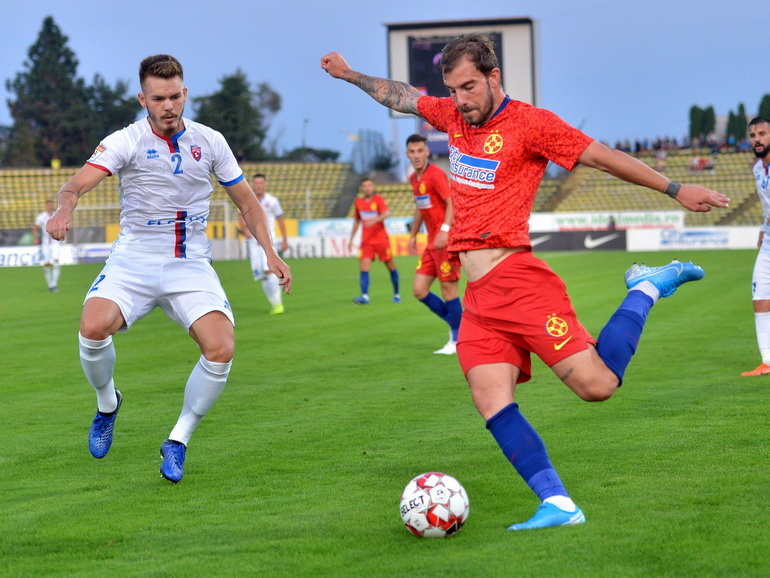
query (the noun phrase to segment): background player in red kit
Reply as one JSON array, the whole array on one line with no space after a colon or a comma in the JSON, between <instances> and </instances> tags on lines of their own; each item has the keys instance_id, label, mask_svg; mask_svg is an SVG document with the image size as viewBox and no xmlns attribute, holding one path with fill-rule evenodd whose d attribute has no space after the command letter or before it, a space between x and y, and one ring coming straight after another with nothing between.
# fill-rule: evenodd
<instances>
[{"instance_id":1,"label":"background player in red kit","mask_svg":"<svg viewBox=\"0 0 770 578\"><path fill-rule=\"evenodd\" d=\"M581 163L636 184L670 195L689 211L705 211L728 205L728 197L696 185L679 185L621 151L612 150L567 124L553 113L511 99L504 93L492 41L478 33L453 38L443 49L440 67L449 98L427 97L409 84L365 75L352 70L340 53L324 55L320 64L331 76L354 84L382 104L400 112L418 115L449 136L454 224L448 252L460 260L468 280L463 303L465 308L458 341L458 357L470 387L473 401L503 453L542 502L532 519L509 527L514 530L584 523L584 513L573 503L552 464L542 440L521 413L514 399L516 385L531 378L530 353L536 353L570 389L585 401L601 401L611 397L621 383L626 368L638 344L647 315L658 298L670 296L683 283L704 277L701 267L676 261L661 267L632 266L624 276L629 292L595 341L579 323L561 279L532 254L527 225L536 192L549 160L569 169Z\"/></svg>"},{"instance_id":2,"label":"background player in red kit","mask_svg":"<svg viewBox=\"0 0 770 578\"><path fill-rule=\"evenodd\" d=\"M354 298L353 302L360 305L369 305L369 273L372 261L377 257L383 262L389 271L394 293L393 299L394 303L400 303L399 284L399 275L391 253L390 240L384 222L389 214L385 200L380 195L376 194L374 182L369 178L363 178L360 182L359 189L363 196L356 198L354 205L355 209L354 222L348 246L352 251L353 242L360 223L362 227L361 240L359 251L359 263L361 296Z\"/></svg>"},{"instance_id":3,"label":"background player in red kit","mask_svg":"<svg viewBox=\"0 0 770 578\"><path fill-rule=\"evenodd\" d=\"M451 262L446 249L453 216L450 187L446 174L437 166L428 160L430 153L425 135L413 134L406 139L406 154L415 172L410 177L416 207L409 242L409 252L417 256L416 237L424 223L427 234L427 245L420 257L413 285L413 295L450 326L449 340L444 347L433 353L451 355L456 353L456 344L462 312L462 307L458 294L458 281L460 277L460 269L457 263ZM437 277L440 283L442 298L431 292L430 287Z\"/></svg>"}]
</instances>

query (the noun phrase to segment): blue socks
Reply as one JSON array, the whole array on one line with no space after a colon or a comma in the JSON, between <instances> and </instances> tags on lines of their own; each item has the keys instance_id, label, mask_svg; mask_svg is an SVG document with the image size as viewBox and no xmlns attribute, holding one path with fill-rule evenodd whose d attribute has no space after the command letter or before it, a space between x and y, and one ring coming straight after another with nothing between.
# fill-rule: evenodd
<instances>
[{"instance_id":1,"label":"blue socks","mask_svg":"<svg viewBox=\"0 0 770 578\"><path fill-rule=\"evenodd\" d=\"M390 271L390 276L393 288L394 295L400 295L399 286L399 274L397 269L393 269L395 270Z\"/></svg>"},{"instance_id":2,"label":"blue socks","mask_svg":"<svg viewBox=\"0 0 770 578\"><path fill-rule=\"evenodd\" d=\"M542 501L553 496L568 496L565 488L551 463L544 444L542 440L534 429L521 414L518 404L512 403L501 410L487 421L486 425L507 458L519 474Z\"/></svg>"},{"instance_id":3,"label":"blue socks","mask_svg":"<svg viewBox=\"0 0 770 578\"><path fill-rule=\"evenodd\" d=\"M362 295L368 295L369 281L369 271L360 271L359 280L360 287Z\"/></svg>"},{"instance_id":4,"label":"blue socks","mask_svg":"<svg viewBox=\"0 0 770 578\"><path fill-rule=\"evenodd\" d=\"M456 342L462 313L462 308L461 301L459 297L445 302L433 293L430 292L420 301L424 304L435 314L449 325L452 333L452 340Z\"/></svg>"},{"instance_id":5,"label":"blue socks","mask_svg":"<svg viewBox=\"0 0 770 578\"><path fill-rule=\"evenodd\" d=\"M641 291L631 290L602 330L598 337L596 347L597 352L606 365L619 378L619 384L622 384L624 373L631 359L637 348L647 316L654 303L653 299Z\"/></svg>"}]
</instances>

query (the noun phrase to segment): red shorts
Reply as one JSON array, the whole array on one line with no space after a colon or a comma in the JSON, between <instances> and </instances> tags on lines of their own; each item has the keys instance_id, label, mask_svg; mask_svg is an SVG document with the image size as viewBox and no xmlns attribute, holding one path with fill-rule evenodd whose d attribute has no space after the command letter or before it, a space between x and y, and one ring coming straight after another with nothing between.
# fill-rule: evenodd
<instances>
[{"instance_id":1,"label":"red shorts","mask_svg":"<svg viewBox=\"0 0 770 578\"><path fill-rule=\"evenodd\" d=\"M426 248L423 252L417 266L416 273L436 278L440 281L458 281L460 278L460 267L456 264L450 263L448 254L446 250L430 249Z\"/></svg>"},{"instance_id":2,"label":"red shorts","mask_svg":"<svg viewBox=\"0 0 770 578\"><path fill-rule=\"evenodd\" d=\"M458 358L464 373L478 365L498 363L508 363L520 368L518 384L531 379L531 362L530 353L534 353L550 366L596 343L587 330L579 323L563 282L548 266L529 251L522 251L510 255L479 280L467 283L463 301L464 310L457 345Z\"/></svg>"},{"instance_id":3,"label":"red shorts","mask_svg":"<svg viewBox=\"0 0 770 578\"><path fill-rule=\"evenodd\" d=\"M369 243L361 245L359 251L359 259L366 258L366 259L375 260L375 257L379 257L380 261L385 262L392 260L392 254L389 240L381 243Z\"/></svg>"}]
</instances>

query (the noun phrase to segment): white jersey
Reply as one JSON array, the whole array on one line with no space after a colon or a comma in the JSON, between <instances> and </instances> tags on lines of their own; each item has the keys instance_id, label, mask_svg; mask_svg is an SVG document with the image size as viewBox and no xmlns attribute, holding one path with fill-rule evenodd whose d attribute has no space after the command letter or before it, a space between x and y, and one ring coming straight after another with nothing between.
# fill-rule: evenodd
<instances>
[{"instance_id":1,"label":"white jersey","mask_svg":"<svg viewBox=\"0 0 770 578\"><path fill-rule=\"evenodd\" d=\"M170 138L162 137L153 132L146 117L106 137L95 150L88 164L119 176L120 206L120 232L112 251L138 251L179 258L211 258L211 251L206 232L213 186L211 180L212 172L222 186L233 185L243 179L243 173L225 139L220 133L206 126L183 118L185 129Z\"/></svg>"},{"instance_id":2,"label":"white jersey","mask_svg":"<svg viewBox=\"0 0 770 578\"><path fill-rule=\"evenodd\" d=\"M277 218L283 216L283 211L280 202L276 197L269 193L265 193L263 197L259 201L265 212L267 219L268 229L271 235L271 239L275 240L275 223Z\"/></svg>"},{"instance_id":3,"label":"white jersey","mask_svg":"<svg viewBox=\"0 0 770 578\"><path fill-rule=\"evenodd\" d=\"M767 226L770 221L770 175L768 171L769 167L765 167L761 159L757 159L757 161L753 167L753 172L755 177L757 193L762 205L764 218L763 221L763 226Z\"/></svg>"},{"instance_id":4,"label":"white jersey","mask_svg":"<svg viewBox=\"0 0 770 578\"><path fill-rule=\"evenodd\" d=\"M40 237L41 245L55 244L60 242L54 239L50 236L46 230L46 226L48 221L52 216L46 210L37 215L34 222L35 226L39 229L40 233Z\"/></svg>"}]
</instances>

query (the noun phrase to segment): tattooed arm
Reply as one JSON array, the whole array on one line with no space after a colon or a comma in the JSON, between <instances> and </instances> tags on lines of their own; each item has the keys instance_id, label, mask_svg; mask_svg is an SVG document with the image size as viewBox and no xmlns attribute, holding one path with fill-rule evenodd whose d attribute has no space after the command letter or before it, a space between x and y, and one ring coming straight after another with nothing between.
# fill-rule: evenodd
<instances>
[{"instance_id":1,"label":"tattooed arm","mask_svg":"<svg viewBox=\"0 0 770 578\"><path fill-rule=\"evenodd\" d=\"M321 67L333 77L344 80L357 86L381 104L396 111L408 114L418 115L417 102L423 94L411 85L402 82L364 75L351 69L349 65L339 53L333 52L321 58Z\"/></svg>"}]
</instances>

